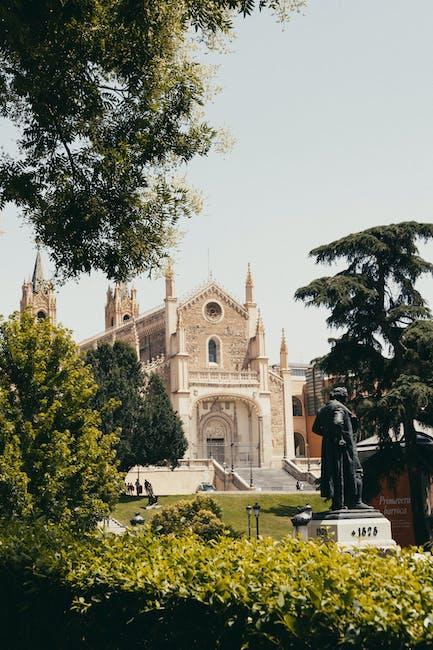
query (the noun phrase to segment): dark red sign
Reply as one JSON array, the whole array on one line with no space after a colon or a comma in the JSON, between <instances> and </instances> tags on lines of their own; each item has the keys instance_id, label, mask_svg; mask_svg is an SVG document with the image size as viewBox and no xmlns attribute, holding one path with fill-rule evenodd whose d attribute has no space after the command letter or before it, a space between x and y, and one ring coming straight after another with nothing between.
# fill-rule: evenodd
<instances>
[{"instance_id":1,"label":"dark red sign","mask_svg":"<svg viewBox=\"0 0 433 650\"><path fill-rule=\"evenodd\" d=\"M395 485L391 489L386 480L382 480L380 493L371 501L371 505L381 512L386 517L391 521L392 536L401 547L415 545L415 538L413 528L412 510L410 498L410 492L409 481L407 472L403 472L397 480Z\"/></svg>"}]
</instances>

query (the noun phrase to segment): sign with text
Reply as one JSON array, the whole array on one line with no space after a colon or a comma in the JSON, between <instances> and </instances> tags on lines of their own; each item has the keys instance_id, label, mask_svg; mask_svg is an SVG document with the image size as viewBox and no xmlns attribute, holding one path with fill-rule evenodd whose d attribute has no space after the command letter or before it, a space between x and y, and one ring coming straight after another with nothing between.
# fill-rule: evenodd
<instances>
[{"instance_id":1,"label":"sign with text","mask_svg":"<svg viewBox=\"0 0 433 650\"><path fill-rule=\"evenodd\" d=\"M405 472L398 477L395 486L390 487L386 480L382 480L379 494L371 500L371 505L381 512L386 517L391 521L392 536L401 547L415 545L415 538L413 528L412 510L410 498L410 492L409 481L407 472Z\"/></svg>"}]
</instances>

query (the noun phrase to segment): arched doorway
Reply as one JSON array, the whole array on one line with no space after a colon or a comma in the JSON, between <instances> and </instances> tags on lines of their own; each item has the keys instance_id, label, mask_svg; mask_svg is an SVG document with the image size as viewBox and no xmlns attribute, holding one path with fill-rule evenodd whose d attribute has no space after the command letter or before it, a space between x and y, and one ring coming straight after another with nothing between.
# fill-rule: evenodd
<instances>
[{"instance_id":1,"label":"arched doorway","mask_svg":"<svg viewBox=\"0 0 433 650\"><path fill-rule=\"evenodd\" d=\"M218 395L208 395L200 397L193 405L191 415L192 427L196 427L196 438L192 437L193 454L195 458L213 458L218 462L225 463L227 467L239 468L252 466L259 467L262 463L262 419L259 407L253 400L240 395L223 393Z\"/></svg>"},{"instance_id":2,"label":"arched doorway","mask_svg":"<svg viewBox=\"0 0 433 650\"><path fill-rule=\"evenodd\" d=\"M298 457L305 457L305 440L301 433L296 432L294 433L295 451L295 456Z\"/></svg>"},{"instance_id":3,"label":"arched doorway","mask_svg":"<svg viewBox=\"0 0 433 650\"><path fill-rule=\"evenodd\" d=\"M207 419L203 426L203 438L206 448L207 458L213 458L222 465L226 461L225 454L226 445L230 443L231 433L228 422L222 417L218 415L213 415Z\"/></svg>"}]
</instances>

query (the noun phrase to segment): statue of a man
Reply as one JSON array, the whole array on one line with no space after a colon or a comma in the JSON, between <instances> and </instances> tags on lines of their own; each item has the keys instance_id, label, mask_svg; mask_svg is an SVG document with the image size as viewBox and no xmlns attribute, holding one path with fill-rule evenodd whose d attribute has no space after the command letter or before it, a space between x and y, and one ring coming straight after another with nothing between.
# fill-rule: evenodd
<instances>
[{"instance_id":1,"label":"statue of a man","mask_svg":"<svg viewBox=\"0 0 433 650\"><path fill-rule=\"evenodd\" d=\"M331 391L329 402L319 410L312 428L314 433L322 436L321 491L322 498L332 499L332 510L351 509L368 509L371 508L362 502L362 469L359 459L353 435L358 426L358 420L346 405L348 398L347 388L337 387Z\"/></svg>"}]
</instances>

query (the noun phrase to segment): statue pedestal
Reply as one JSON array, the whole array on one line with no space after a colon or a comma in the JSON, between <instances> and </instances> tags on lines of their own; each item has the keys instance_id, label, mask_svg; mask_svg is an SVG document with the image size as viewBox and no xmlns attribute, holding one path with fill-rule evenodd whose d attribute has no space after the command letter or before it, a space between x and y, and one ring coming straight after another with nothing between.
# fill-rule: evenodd
<instances>
[{"instance_id":1,"label":"statue pedestal","mask_svg":"<svg viewBox=\"0 0 433 650\"><path fill-rule=\"evenodd\" d=\"M396 542L392 539L391 522L376 510L347 510L330 511L314 514L312 519L307 526L300 528L300 534L303 539L313 539L320 538L326 540L332 540L343 547L354 548L376 547L381 548L396 548Z\"/></svg>"}]
</instances>

